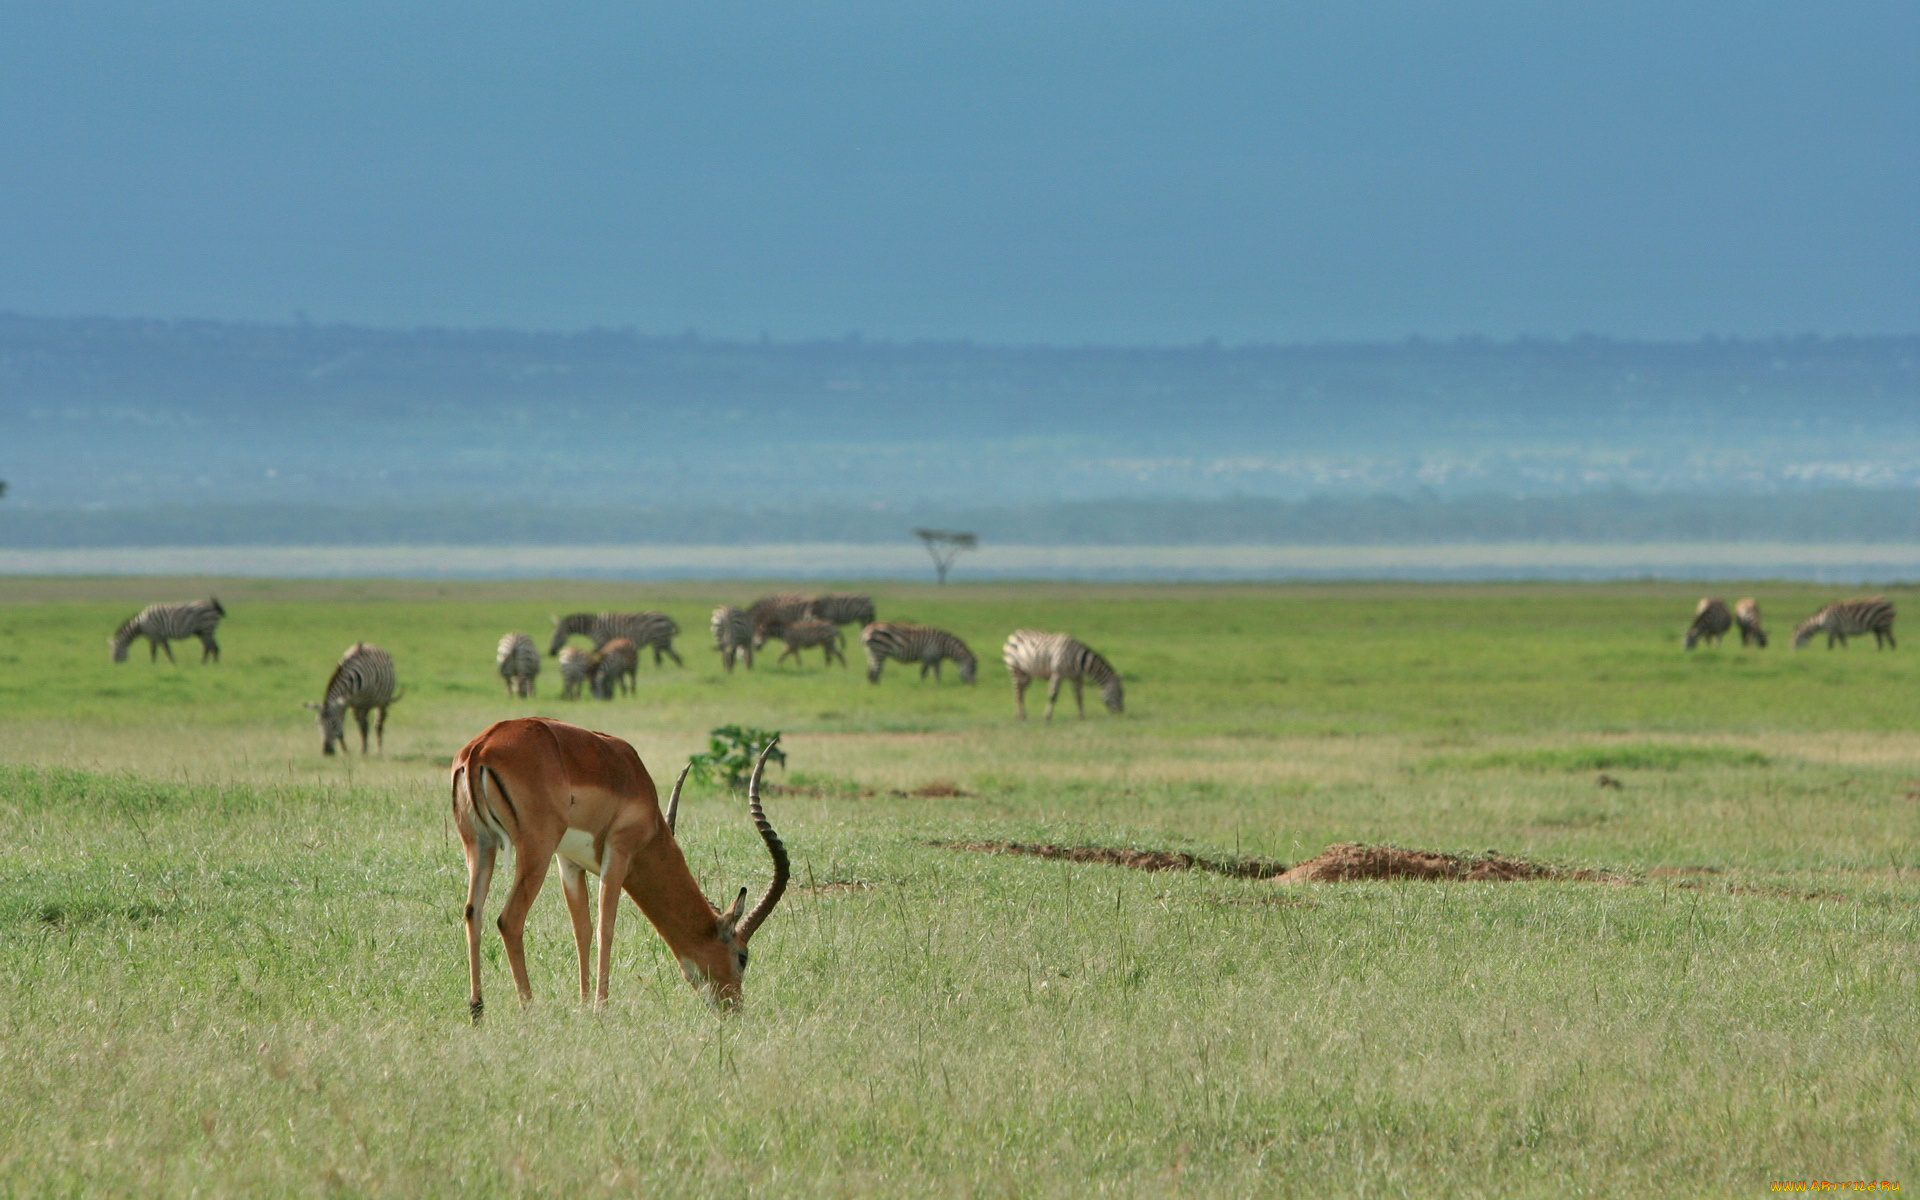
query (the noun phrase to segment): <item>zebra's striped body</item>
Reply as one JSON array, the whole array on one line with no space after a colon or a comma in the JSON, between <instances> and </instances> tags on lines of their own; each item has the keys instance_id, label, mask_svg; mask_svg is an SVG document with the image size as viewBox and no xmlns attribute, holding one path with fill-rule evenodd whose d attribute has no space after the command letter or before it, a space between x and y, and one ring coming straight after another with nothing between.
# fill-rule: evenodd
<instances>
[{"instance_id":1,"label":"zebra's striped body","mask_svg":"<svg viewBox=\"0 0 1920 1200\"><path fill-rule=\"evenodd\" d=\"M816 618L806 618L787 623L780 635L787 647L776 661L776 666L791 656L799 663L801 649L816 647L823 648L825 663L829 664L836 658L846 667L847 661L841 648L845 638L838 627L829 622Z\"/></svg>"},{"instance_id":2,"label":"zebra's striped body","mask_svg":"<svg viewBox=\"0 0 1920 1200\"><path fill-rule=\"evenodd\" d=\"M651 647L656 666L661 665L663 654L673 659L677 665L685 665L671 643L680 631L677 623L664 613L650 611L635 613L577 613L555 618L555 626L548 654L557 655L570 636L582 633L592 641L596 651L615 638L627 638L638 647Z\"/></svg>"},{"instance_id":3,"label":"zebra's striped body","mask_svg":"<svg viewBox=\"0 0 1920 1200\"><path fill-rule=\"evenodd\" d=\"M306 706L316 710L323 733L323 754L333 755L336 742L345 747L344 718L347 709L353 710L362 738L363 755L368 752L368 712L378 709L378 716L375 732L380 748L384 749L384 726L389 706L399 699L393 661L386 651L362 641L345 652L331 675L320 703Z\"/></svg>"},{"instance_id":4,"label":"zebra's striped body","mask_svg":"<svg viewBox=\"0 0 1920 1200\"><path fill-rule=\"evenodd\" d=\"M540 656L532 638L525 633L514 632L503 635L498 645L496 658L499 672L510 696L530 697L534 694L535 680L540 668Z\"/></svg>"},{"instance_id":5,"label":"zebra's striped body","mask_svg":"<svg viewBox=\"0 0 1920 1200\"><path fill-rule=\"evenodd\" d=\"M1792 643L1795 649L1801 648L1817 634L1825 632L1829 649L1837 642L1844 647L1848 637L1873 633L1877 650L1884 644L1891 649L1896 647L1893 630L1895 606L1882 597L1830 603L1796 627Z\"/></svg>"},{"instance_id":6,"label":"zebra's striped body","mask_svg":"<svg viewBox=\"0 0 1920 1200\"><path fill-rule=\"evenodd\" d=\"M1734 611L1734 618L1739 630L1742 646L1754 645L1761 649L1767 647L1767 637L1761 625L1761 618L1757 601L1749 597L1740 599L1736 604Z\"/></svg>"},{"instance_id":7,"label":"zebra's striped body","mask_svg":"<svg viewBox=\"0 0 1920 1200\"><path fill-rule=\"evenodd\" d=\"M573 700L579 698L583 686L589 682L591 654L577 647L569 646L563 648L558 655L558 662L562 683L562 699Z\"/></svg>"},{"instance_id":8,"label":"zebra's striped body","mask_svg":"<svg viewBox=\"0 0 1920 1200\"><path fill-rule=\"evenodd\" d=\"M806 611L807 615L827 621L838 626L852 625L867 626L876 620L875 608L870 597L859 594L828 594L815 597L809 602Z\"/></svg>"},{"instance_id":9,"label":"zebra's striped body","mask_svg":"<svg viewBox=\"0 0 1920 1200\"><path fill-rule=\"evenodd\" d=\"M630 693L637 689L638 646L629 638L617 637L608 641L593 653L588 662L589 677L592 693L597 699L612 700L617 689Z\"/></svg>"},{"instance_id":10,"label":"zebra's striped body","mask_svg":"<svg viewBox=\"0 0 1920 1200\"><path fill-rule=\"evenodd\" d=\"M757 649L771 639L780 637L787 624L804 618L812 598L796 593L778 593L757 599L746 612L752 624L754 645Z\"/></svg>"},{"instance_id":11,"label":"zebra's striped body","mask_svg":"<svg viewBox=\"0 0 1920 1200\"><path fill-rule=\"evenodd\" d=\"M1079 713L1084 718L1083 680L1090 680L1100 688L1105 706L1114 714L1122 713L1124 704L1122 683L1118 674L1101 655L1069 635L1020 629L1009 637L1003 648L1003 659L1014 681L1017 718L1025 719L1024 692L1033 679L1046 678L1049 682L1046 718L1050 721L1062 680L1071 681Z\"/></svg>"},{"instance_id":12,"label":"zebra's striped body","mask_svg":"<svg viewBox=\"0 0 1920 1200\"><path fill-rule=\"evenodd\" d=\"M976 680L977 662L975 656L960 638L943 630L922 625L889 622L868 624L859 635L868 659L867 680L878 683L886 659L920 664L920 677L924 680L930 669L938 681L942 661L950 659L956 663L963 683L971 684Z\"/></svg>"},{"instance_id":13,"label":"zebra's striped body","mask_svg":"<svg viewBox=\"0 0 1920 1200\"><path fill-rule=\"evenodd\" d=\"M1733 624L1733 618L1724 601L1716 597L1705 597L1698 602L1695 615L1686 633L1684 643L1685 649L1692 650L1702 639L1717 644Z\"/></svg>"},{"instance_id":14,"label":"zebra's striped body","mask_svg":"<svg viewBox=\"0 0 1920 1200\"><path fill-rule=\"evenodd\" d=\"M715 649L720 652L724 666L728 673L733 672L736 655L743 656L747 669L753 669L754 640L751 620L746 612L730 605L722 605L713 611L710 624Z\"/></svg>"},{"instance_id":15,"label":"zebra's striped body","mask_svg":"<svg viewBox=\"0 0 1920 1200\"><path fill-rule=\"evenodd\" d=\"M226 612L217 599L210 597L206 599L169 604L150 605L123 623L110 640L113 662L125 661L130 643L137 637L146 637L150 644L150 661L157 661L158 653L164 650L172 663L176 661L169 645L171 640L197 637L203 645L203 663L209 658L219 661L220 650L214 635L218 624Z\"/></svg>"}]
</instances>

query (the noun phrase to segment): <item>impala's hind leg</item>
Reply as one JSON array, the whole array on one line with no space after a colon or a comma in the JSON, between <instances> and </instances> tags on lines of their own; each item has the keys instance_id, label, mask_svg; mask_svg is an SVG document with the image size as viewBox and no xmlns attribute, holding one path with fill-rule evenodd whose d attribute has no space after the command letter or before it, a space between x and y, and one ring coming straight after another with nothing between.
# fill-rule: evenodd
<instances>
[{"instance_id":1,"label":"impala's hind leg","mask_svg":"<svg viewBox=\"0 0 1920 1200\"><path fill-rule=\"evenodd\" d=\"M572 924L578 959L579 995L583 1004L590 1000L592 940L592 915L589 900L589 890L585 870L572 861L563 861L561 865L562 884Z\"/></svg>"},{"instance_id":2,"label":"impala's hind leg","mask_svg":"<svg viewBox=\"0 0 1920 1200\"><path fill-rule=\"evenodd\" d=\"M495 862L496 850L490 841L486 841L484 832L472 828L463 816L460 830L468 866L469 886L464 916L469 966L470 986L469 1006L471 1019L477 1023L481 1018L483 1011L481 972L480 922Z\"/></svg>"},{"instance_id":3,"label":"impala's hind leg","mask_svg":"<svg viewBox=\"0 0 1920 1200\"><path fill-rule=\"evenodd\" d=\"M524 931L528 913L543 884L553 856L553 848L524 844L516 847L515 860L516 875L497 922L507 952L517 991L523 1003L532 1001L532 994L524 956Z\"/></svg>"}]
</instances>

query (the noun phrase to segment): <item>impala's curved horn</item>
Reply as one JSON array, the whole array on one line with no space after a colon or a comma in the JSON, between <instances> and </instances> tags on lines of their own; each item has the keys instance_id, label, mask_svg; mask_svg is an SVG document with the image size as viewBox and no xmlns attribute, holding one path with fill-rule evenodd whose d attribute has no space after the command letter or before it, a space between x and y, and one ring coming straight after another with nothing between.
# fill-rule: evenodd
<instances>
[{"instance_id":1,"label":"impala's curved horn","mask_svg":"<svg viewBox=\"0 0 1920 1200\"><path fill-rule=\"evenodd\" d=\"M666 824L669 832L674 832L675 828L679 803L683 784L694 763L690 760L687 766L682 770L671 791L669 802L665 816Z\"/></svg>"},{"instance_id":2,"label":"impala's curved horn","mask_svg":"<svg viewBox=\"0 0 1920 1200\"><path fill-rule=\"evenodd\" d=\"M762 751L757 760L749 782L749 814L758 832L766 844L774 865L774 877L768 889L738 926L736 936L742 944L746 943L779 901L789 881L790 865L786 848L765 815L760 801L759 787L766 760L777 744L780 736L776 734Z\"/></svg>"}]
</instances>

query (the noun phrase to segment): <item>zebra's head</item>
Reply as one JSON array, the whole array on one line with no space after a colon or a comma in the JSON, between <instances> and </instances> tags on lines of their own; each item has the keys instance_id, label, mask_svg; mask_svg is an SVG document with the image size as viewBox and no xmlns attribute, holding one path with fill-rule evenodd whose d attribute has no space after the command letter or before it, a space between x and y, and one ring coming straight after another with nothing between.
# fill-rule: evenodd
<instances>
[{"instance_id":1,"label":"zebra's head","mask_svg":"<svg viewBox=\"0 0 1920 1200\"><path fill-rule=\"evenodd\" d=\"M961 681L965 684L972 684L976 681L977 667L977 660L973 655L955 655Z\"/></svg>"},{"instance_id":2,"label":"zebra's head","mask_svg":"<svg viewBox=\"0 0 1920 1200\"><path fill-rule=\"evenodd\" d=\"M575 614L565 617L553 615L554 629L548 652L548 656L557 656L571 635L584 629L584 624L578 624L576 619L584 617L584 614Z\"/></svg>"},{"instance_id":3,"label":"zebra's head","mask_svg":"<svg viewBox=\"0 0 1920 1200\"><path fill-rule=\"evenodd\" d=\"M347 706L343 700L337 703L304 702L304 707L314 711L323 735L323 754L329 756L335 754L335 743L345 744L344 718Z\"/></svg>"},{"instance_id":4,"label":"zebra's head","mask_svg":"<svg viewBox=\"0 0 1920 1200\"><path fill-rule=\"evenodd\" d=\"M1810 617L1795 628L1792 639L1792 647L1797 650L1802 648L1818 633L1825 627L1825 610Z\"/></svg>"},{"instance_id":5,"label":"zebra's head","mask_svg":"<svg viewBox=\"0 0 1920 1200\"><path fill-rule=\"evenodd\" d=\"M138 616L135 616L124 622L110 639L110 646L112 654L112 661L118 663L126 660L130 644L137 635Z\"/></svg>"},{"instance_id":6,"label":"zebra's head","mask_svg":"<svg viewBox=\"0 0 1920 1200\"><path fill-rule=\"evenodd\" d=\"M1101 696L1106 707L1112 714L1121 714L1124 709L1124 701L1122 681L1116 671L1101 687Z\"/></svg>"}]
</instances>

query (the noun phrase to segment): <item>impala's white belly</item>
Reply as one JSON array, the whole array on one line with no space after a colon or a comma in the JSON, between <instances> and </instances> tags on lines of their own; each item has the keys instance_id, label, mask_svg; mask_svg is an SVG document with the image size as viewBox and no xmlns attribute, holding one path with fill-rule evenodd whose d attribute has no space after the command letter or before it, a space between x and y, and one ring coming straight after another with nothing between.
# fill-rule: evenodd
<instances>
[{"instance_id":1,"label":"impala's white belly","mask_svg":"<svg viewBox=\"0 0 1920 1200\"><path fill-rule=\"evenodd\" d=\"M556 852L562 858L579 866L596 875L600 874L601 864L594 851L592 835L584 831L569 829L563 835Z\"/></svg>"}]
</instances>

